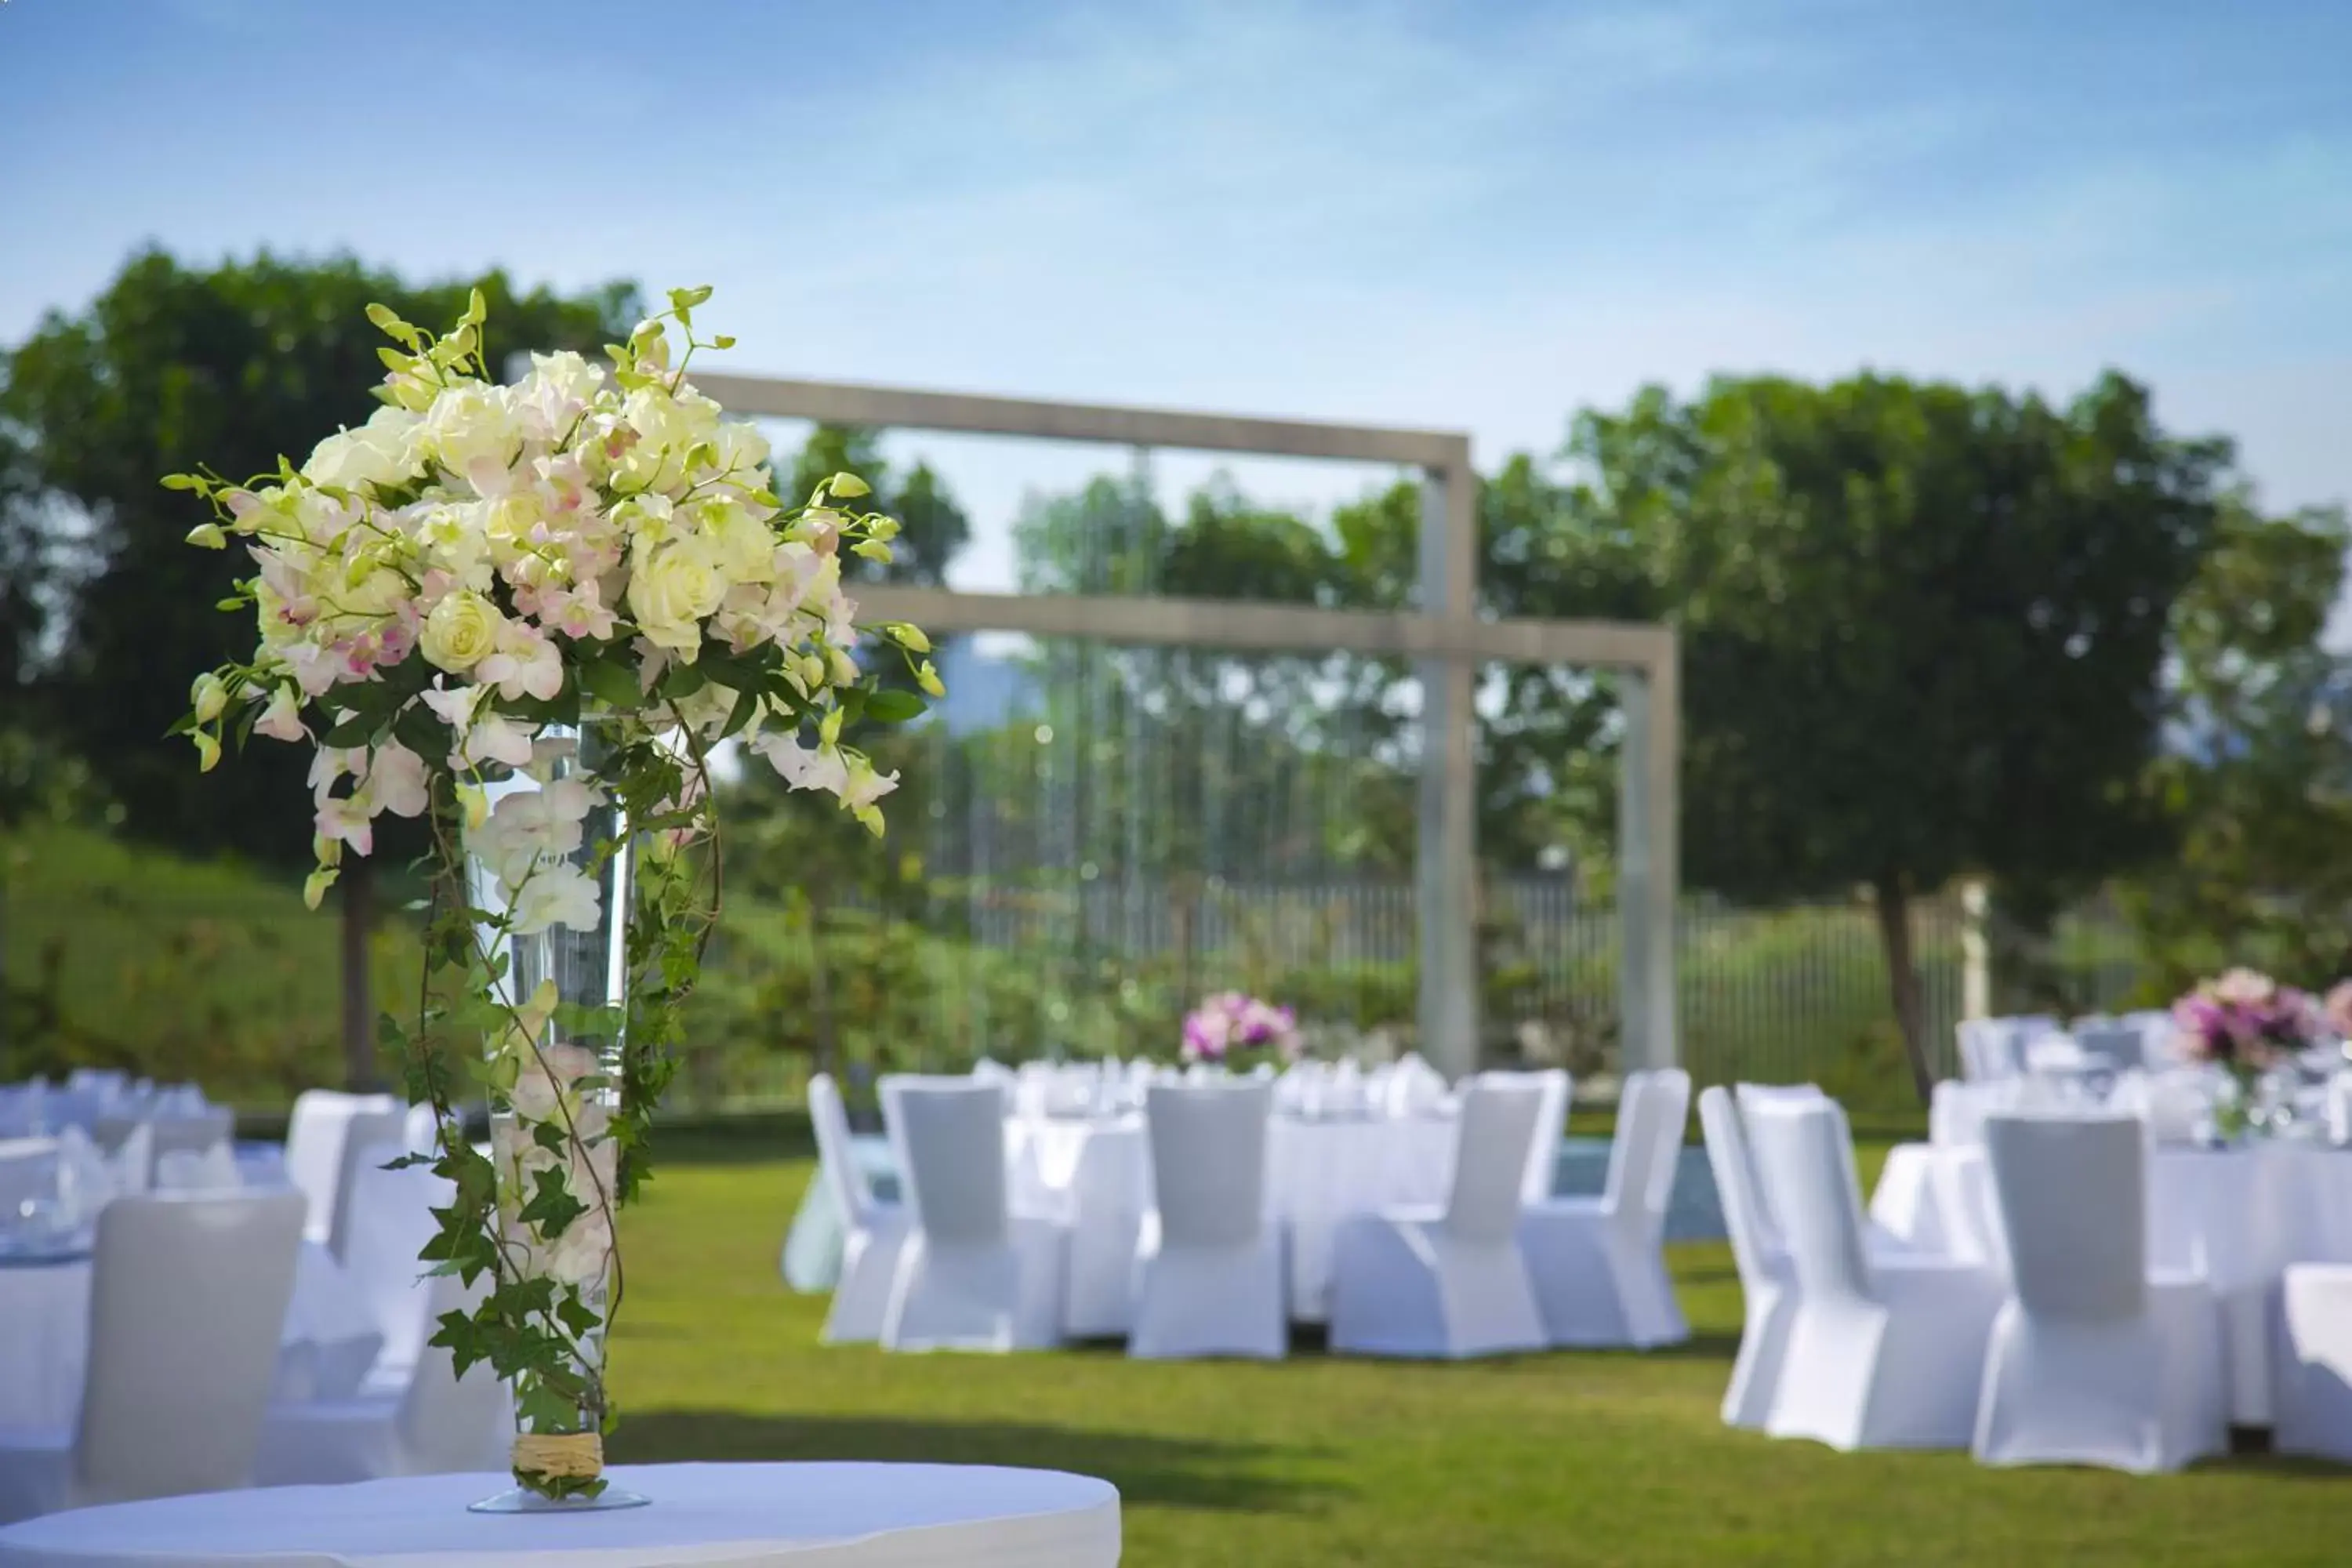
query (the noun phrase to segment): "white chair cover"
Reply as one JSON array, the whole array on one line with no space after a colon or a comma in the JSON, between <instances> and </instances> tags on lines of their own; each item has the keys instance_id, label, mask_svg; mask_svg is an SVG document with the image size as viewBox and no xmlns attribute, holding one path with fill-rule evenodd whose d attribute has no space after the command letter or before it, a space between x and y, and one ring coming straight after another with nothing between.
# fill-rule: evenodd
<instances>
[{"instance_id":1,"label":"white chair cover","mask_svg":"<svg viewBox=\"0 0 2352 1568\"><path fill-rule=\"evenodd\" d=\"M1998 1276L1980 1267L1922 1254L1869 1255L1843 1110L1828 1100L1771 1099L1748 1107L1744 1120L1773 1213L1788 1248L1796 1286L1796 1308L1766 1428L1772 1436L1809 1437L1840 1449L1883 1447L1963 1447L1972 1428L1985 1342L2002 1291Z\"/></svg>"},{"instance_id":2,"label":"white chair cover","mask_svg":"<svg viewBox=\"0 0 2352 1568\"><path fill-rule=\"evenodd\" d=\"M1271 1080L1230 1085L1152 1087L1147 1094L1147 1116L1156 1208L1145 1220L1137 1252L1136 1297L1128 1354L1139 1358L1227 1355L1277 1359L1286 1352L1281 1239L1267 1219L1267 1151L1273 1089Z\"/></svg>"},{"instance_id":3,"label":"white chair cover","mask_svg":"<svg viewBox=\"0 0 2352 1568\"><path fill-rule=\"evenodd\" d=\"M1552 1197L1572 1089L1570 1075L1562 1069L1547 1069L1532 1075L1544 1090L1535 1135L1531 1142L1522 1192L1523 1202L1538 1205Z\"/></svg>"},{"instance_id":4,"label":"white chair cover","mask_svg":"<svg viewBox=\"0 0 2352 1568\"><path fill-rule=\"evenodd\" d=\"M395 1388L351 1398L275 1404L267 1411L254 1466L255 1486L332 1485L404 1475L504 1469L514 1428L509 1392L487 1363L477 1363L457 1379L450 1351L425 1345ZM488 1285L485 1276L470 1290L455 1276L436 1276L419 1289L423 1315L436 1320L444 1313L473 1307Z\"/></svg>"},{"instance_id":5,"label":"white chair cover","mask_svg":"<svg viewBox=\"0 0 2352 1568\"><path fill-rule=\"evenodd\" d=\"M448 1182L424 1166L383 1168L404 1152L402 1144L385 1142L362 1151L352 1167L352 1184L343 1200L348 1229L343 1262L354 1288L364 1300L382 1336L382 1345L367 1375L378 1390L404 1386L413 1373L431 1329L433 1285L418 1255L439 1226L431 1210L447 1205L455 1194Z\"/></svg>"},{"instance_id":6,"label":"white chair cover","mask_svg":"<svg viewBox=\"0 0 2352 1568\"><path fill-rule=\"evenodd\" d=\"M892 1350L955 1349L998 1351L1051 1345L1058 1341L1062 1233L1048 1222L1011 1215L1007 1198L1003 1094L998 1087L960 1079L886 1078L881 1089L890 1139L905 1184L912 1227L899 1259L880 1338Z\"/></svg>"},{"instance_id":7,"label":"white chair cover","mask_svg":"<svg viewBox=\"0 0 2352 1568\"><path fill-rule=\"evenodd\" d=\"M300 1237L304 1207L297 1194L126 1196L109 1205L100 1215L93 1260L89 1352L77 1430L9 1434L0 1444L0 1524L68 1507L240 1487L247 1483L264 1408L269 1397Z\"/></svg>"},{"instance_id":8,"label":"white chair cover","mask_svg":"<svg viewBox=\"0 0 2352 1568\"><path fill-rule=\"evenodd\" d=\"M39 1136L52 1131L48 1116L49 1086L45 1079L36 1079L20 1084L0 1085L0 1140L12 1140Z\"/></svg>"},{"instance_id":9,"label":"white chair cover","mask_svg":"<svg viewBox=\"0 0 2352 1568\"><path fill-rule=\"evenodd\" d=\"M2075 1045L2089 1063L2116 1073L2142 1068L2148 1065L2146 1056L2144 1032L2136 1023L2112 1020L2077 1026L2074 1037Z\"/></svg>"},{"instance_id":10,"label":"white chair cover","mask_svg":"<svg viewBox=\"0 0 2352 1568\"><path fill-rule=\"evenodd\" d=\"M2280 1295L2281 1325L2275 1339L2273 1451L2352 1462L2352 1263L2294 1263L2284 1269Z\"/></svg>"},{"instance_id":11,"label":"white chair cover","mask_svg":"<svg viewBox=\"0 0 2352 1568\"><path fill-rule=\"evenodd\" d=\"M1649 1348L1685 1341L1689 1334L1663 1258L1664 1226L1678 1167L1690 1088L1687 1073L1671 1069L1629 1074L1622 1087L1606 1187L1600 1197L1551 1198L1528 1206L1517 1230L1549 1343L1565 1346Z\"/></svg>"},{"instance_id":12,"label":"white chair cover","mask_svg":"<svg viewBox=\"0 0 2352 1568\"><path fill-rule=\"evenodd\" d=\"M307 1205L306 1238L325 1245L331 1244L337 1208L337 1191L345 1165L347 1133L352 1118L361 1112L398 1111L400 1103L389 1095L359 1096L335 1090L311 1089L298 1095L290 1115L285 1150L285 1169L288 1181L305 1196Z\"/></svg>"},{"instance_id":13,"label":"white chair cover","mask_svg":"<svg viewBox=\"0 0 2352 1568\"><path fill-rule=\"evenodd\" d=\"M434 1106L429 1102L419 1102L409 1105L404 1116L403 1140L407 1152L434 1153L437 1152L437 1136L436 1115Z\"/></svg>"},{"instance_id":14,"label":"white chair cover","mask_svg":"<svg viewBox=\"0 0 2352 1568\"><path fill-rule=\"evenodd\" d=\"M352 1241L353 1200L364 1175L407 1151L410 1130L406 1107L394 1100L387 1107L357 1109L344 1124L340 1168L331 1209L329 1249L339 1261L346 1260Z\"/></svg>"},{"instance_id":15,"label":"white chair cover","mask_svg":"<svg viewBox=\"0 0 2352 1568\"><path fill-rule=\"evenodd\" d=\"M1759 1429L1765 1426L1777 1391L1795 1304L1792 1269L1784 1247L1764 1217L1754 1183L1751 1158L1732 1095L1719 1085L1700 1092L1698 1109L1707 1153L1743 1294L1744 1316L1741 1342L1722 1405L1723 1420L1728 1426Z\"/></svg>"},{"instance_id":16,"label":"white chair cover","mask_svg":"<svg viewBox=\"0 0 2352 1568\"><path fill-rule=\"evenodd\" d=\"M851 1130L836 1083L828 1074L818 1073L809 1082L809 1105L819 1156L819 1172L844 1219L844 1240L841 1268L822 1336L827 1343L871 1342L879 1339L908 1228L905 1208L877 1200L852 1151Z\"/></svg>"},{"instance_id":17,"label":"white chair cover","mask_svg":"<svg viewBox=\"0 0 2352 1568\"><path fill-rule=\"evenodd\" d=\"M1516 1238L1528 1152L1546 1095L1543 1082L1513 1074L1472 1079L1462 1099L1451 1193L1443 1212L1399 1208L1352 1217L1339 1231L1334 1260L1329 1342L1334 1352L1417 1357L1461 1357L1538 1349L1545 1343L1543 1327Z\"/></svg>"},{"instance_id":18,"label":"white chair cover","mask_svg":"<svg viewBox=\"0 0 2352 1568\"><path fill-rule=\"evenodd\" d=\"M2200 1279L2170 1280L2152 1289L2147 1268L2145 1150L2141 1125L2132 1119L1999 1115L1987 1120L1985 1135L2015 1289L1993 1328L1972 1447L1979 1463L2086 1463L2138 1472L2171 1469L2227 1447L2227 1418L2218 1308Z\"/></svg>"}]
</instances>

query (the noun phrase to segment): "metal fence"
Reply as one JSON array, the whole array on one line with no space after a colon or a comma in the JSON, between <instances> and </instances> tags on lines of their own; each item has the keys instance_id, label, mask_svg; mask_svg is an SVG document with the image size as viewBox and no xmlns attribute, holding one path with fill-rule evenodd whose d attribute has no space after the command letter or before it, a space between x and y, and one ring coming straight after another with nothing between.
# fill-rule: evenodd
<instances>
[{"instance_id":1,"label":"metal fence","mask_svg":"<svg viewBox=\"0 0 2352 1568\"><path fill-rule=\"evenodd\" d=\"M897 1066L953 1067L984 1051L1003 1058L1051 1052L1163 1053L1173 1046L1172 1017L1202 992L1235 985L1297 1004L1328 1047L1369 1037L1383 1050L1411 1045L1415 950L1412 889L1400 880L1242 886L1213 879L1192 887L962 885L897 917L865 910L826 937L753 907L730 912L678 1086L686 1103L741 1102L795 1093L818 1043L806 1026L813 1004L841 1015L822 1049ZM87 1060L210 1082L250 1101L269 1102L341 1074L335 920L268 900L221 904L119 900L14 902L5 910L0 1079ZM1813 1079L1863 1103L1898 1102L1909 1096L1874 918L1860 902L1744 910L1694 897L1677 920L1679 1038L1684 1061L1701 1081ZM1487 1058L1564 1063L1583 1075L1611 1074L1616 1065L1616 912L1555 879L1512 879L1486 885L1480 927ZM1934 898L1914 904L1913 938L1938 1068L1956 1071L1952 1040L1962 1001L1962 918L1956 900ZM2093 929L2074 991L2085 1009L2122 1004L2142 979L2119 923L2095 910L2071 918ZM377 995L395 999L413 993L416 952L411 934L394 920L375 939ZM886 962L895 967L851 977L847 966Z\"/></svg>"}]
</instances>

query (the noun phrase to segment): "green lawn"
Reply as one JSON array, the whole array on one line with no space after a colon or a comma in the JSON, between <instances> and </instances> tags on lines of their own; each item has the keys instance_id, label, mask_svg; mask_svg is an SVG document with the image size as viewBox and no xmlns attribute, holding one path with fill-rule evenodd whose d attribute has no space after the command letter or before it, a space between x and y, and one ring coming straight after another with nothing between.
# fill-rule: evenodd
<instances>
[{"instance_id":1,"label":"green lawn","mask_svg":"<svg viewBox=\"0 0 2352 1568\"><path fill-rule=\"evenodd\" d=\"M2249 1456L2148 1480L2090 1471L1979 1469L1963 1454L1838 1454L1724 1429L1717 1415L1740 1321L1738 1289L1726 1247L1685 1247L1674 1258L1695 1342L1669 1355L1570 1353L1441 1366L1341 1360L1310 1350L1282 1364L1129 1363L1113 1348L1004 1357L902 1356L816 1344L824 1302L788 1293L775 1269L784 1226L812 1173L803 1142L763 1121L682 1138L628 1228L629 1303L615 1334L615 1386L628 1414L612 1448L618 1460L796 1458L895 1459L1042 1466L1104 1476L1124 1495L1128 1564L1689 1564L1722 1562L1822 1564L2342 1563L2352 1559L2352 1472Z\"/></svg>"}]
</instances>

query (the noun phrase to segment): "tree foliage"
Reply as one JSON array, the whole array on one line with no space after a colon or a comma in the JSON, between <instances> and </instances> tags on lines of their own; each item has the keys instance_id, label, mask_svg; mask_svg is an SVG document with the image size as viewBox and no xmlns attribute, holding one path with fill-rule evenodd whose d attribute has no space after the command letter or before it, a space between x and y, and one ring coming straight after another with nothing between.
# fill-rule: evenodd
<instances>
[{"instance_id":1,"label":"tree foliage","mask_svg":"<svg viewBox=\"0 0 2352 1568\"><path fill-rule=\"evenodd\" d=\"M2167 824L2135 787L2159 746L2166 641L2174 606L2212 544L2227 443L2168 437L2139 386L2111 374L2063 408L2033 397L1864 375L1820 388L1776 378L1716 381L1689 404L1653 388L1620 415L1588 415L1576 425L1570 452L1587 466L1585 536L1605 560L1630 548L1649 578L1649 611L1684 634L1685 847L1688 880L1733 894L1781 897L1867 886L1880 911L1899 1017L1923 1096L1927 1080L1920 995L1908 948L1907 900L1965 871L2093 879L2143 859L2162 845Z\"/></svg>"},{"instance_id":2,"label":"tree foliage","mask_svg":"<svg viewBox=\"0 0 2352 1568\"><path fill-rule=\"evenodd\" d=\"M2172 743L2150 772L2151 792L2178 832L2178 854L2150 863L2123 884L2122 899L2162 985L2176 992L2230 963L2253 963L2305 984L2322 985L2352 972L2352 672L2320 639L2342 584L2352 531L2341 509L2310 509L2285 516L2264 516L2242 494L2223 506L2215 550L2174 608Z\"/></svg>"}]
</instances>

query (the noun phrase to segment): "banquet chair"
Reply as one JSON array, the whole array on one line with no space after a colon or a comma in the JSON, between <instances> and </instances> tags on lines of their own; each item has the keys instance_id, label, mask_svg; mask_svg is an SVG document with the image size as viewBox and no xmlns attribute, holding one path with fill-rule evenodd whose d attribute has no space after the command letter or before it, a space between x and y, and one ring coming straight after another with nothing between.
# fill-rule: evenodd
<instances>
[{"instance_id":1,"label":"banquet chair","mask_svg":"<svg viewBox=\"0 0 2352 1568\"><path fill-rule=\"evenodd\" d=\"M1987 1336L2002 1295L2001 1281L1990 1268L1935 1255L1874 1251L1866 1241L1845 1116L1833 1100L1822 1099L1759 1101L1744 1119L1766 1195L1789 1254L1796 1301L1765 1428L1773 1436L1811 1438L1839 1449L1905 1447L1965 1447L1971 1432Z\"/></svg>"},{"instance_id":2,"label":"banquet chair","mask_svg":"<svg viewBox=\"0 0 2352 1568\"><path fill-rule=\"evenodd\" d=\"M1554 1068L1526 1075L1540 1085L1543 1092L1535 1135L1531 1141L1522 1186L1523 1202L1529 1205L1541 1204L1553 1196L1572 1090L1571 1078L1565 1070Z\"/></svg>"},{"instance_id":3,"label":"banquet chair","mask_svg":"<svg viewBox=\"0 0 2352 1568\"><path fill-rule=\"evenodd\" d=\"M509 1390L487 1363L477 1363L458 1378L448 1349L421 1344L406 1376L392 1385L352 1398L272 1403L265 1413L253 1468L254 1486L330 1485L401 1476L504 1469L514 1428ZM443 1275L418 1288L424 1315L432 1319L477 1306L488 1283L487 1275L469 1289L456 1275Z\"/></svg>"},{"instance_id":4,"label":"banquet chair","mask_svg":"<svg viewBox=\"0 0 2352 1568\"><path fill-rule=\"evenodd\" d=\"M1561 1197L1528 1205L1517 1232L1549 1343L1559 1346L1651 1348L1686 1341L1689 1333L1665 1268L1663 1248L1664 1225L1677 1171L1691 1087L1687 1073L1671 1069L1629 1074L1622 1089L1606 1185L1599 1197Z\"/></svg>"},{"instance_id":5,"label":"banquet chair","mask_svg":"<svg viewBox=\"0 0 2352 1568\"><path fill-rule=\"evenodd\" d=\"M1148 1091L1146 1110L1156 1209L1146 1215L1137 1247L1135 1300L1127 1352L1137 1359L1234 1355L1279 1360L1287 1349L1280 1232L1267 1218L1267 1154L1273 1084L1256 1081L1225 1086L1155 1086Z\"/></svg>"},{"instance_id":6,"label":"banquet chair","mask_svg":"<svg viewBox=\"0 0 2352 1568\"><path fill-rule=\"evenodd\" d=\"M2273 1451L2352 1463L2352 1264L2299 1262L2287 1265L2283 1273L2273 1336Z\"/></svg>"},{"instance_id":7,"label":"banquet chair","mask_svg":"<svg viewBox=\"0 0 2352 1568\"><path fill-rule=\"evenodd\" d=\"M264 1408L269 1399L300 1238L304 1205L295 1194L128 1196L110 1203L99 1216L92 1267L89 1352L78 1424L71 1429L0 1432L0 1524L68 1508L245 1486L249 1478Z\"/></svg>"},{"instance_id":8,"label":"banquet chair","mask_svg":"<svg viewBox=\"0 0 2352 1568\"><path fill-rule=\"evenodd\" d=\"M1517 1239L1528 1150L1544 1101L1545 1087L1515 1074L1472 1079L1463 1094L1449 1200L1443 1208L1401 1207L1352 1215L1341 1225L1335 1238L1328 1342L1333 1352L1393 1356L1455 1358L1542 1349L1545 1331Z\"/></svg>"},{"instance_id":9,"label":"banquet chair","mask_svg":"<svg viewBox=\"0 0 2352 1568\"><path fill-rule=\"evenodd\" d=\"M408 1105L404 1115L402 1139L406 1152L432 1154L438 1152L438 1122L436 1110L431 1101L421 1101Z\"/></svg>"},{"instance_id":10,"label":"banquet chair","mask_svg":"<svg viewBox=\"0 0 2352 1568\"><path fill-rule=\"evenodd\" d=\"M402 1144L384 1141L364 1150L354 1164L346 1206L348 1231L342 1264L366 1302L383 1341L366 1378L376 1391L403 1387L414 1373L430 1329L432 1286L418 1258L423 1247L440 1229L432 1209L448 1205L455 1193L450 1183L424 1166L383 1168L404 1152Z\"/></svg>"},{"instance_id":11,"label":"banquet chair","mask_svg":"<svg viewBox=\"0 0 2352 1568\"><path fill-rule=\"evenodd\" d=\"M406 1152L409 1132L407 1107L395 1100L387 1109L367 1108L355 1110L344 1125L339 1171L333 1193L326 1246L338 1262L347 1262L353 1226L353 1201L363 1176Z\"/></svg>"},{"instance_id":12,"label":"banquet chair","mask_svg":"<svg viewBox=\"0 0 2352 1568\"><path fill-rule=\"evenodd\" d=\"M1709 1165L1714 1177L1742 1291L1744 1315L1741 1340L1722 1405L1722 1418L1730 1426L1762 1429L1769 1415L1786 1352L1795 1301L1793 1271L1785 1248L1762 1210L1745 1134L1730 1091L1713 1085L1699 1094L1698 1110Z\"/></svg>"},{"instance_id":13,"label":"banquet chair","mask_svg":"<svg viewBox=\"0 0 2352 1568\"><path fill-rule=\"evenodd\" d=\"M818 1151L820 1173L842 1217L844 1234L841 1265L821 1339L827 1343L872 1342L879 1339L908 1225L904 1206L877 1198L852 1148L850 1126L837 1085L829 1074L813 1075L808 1090L810 1112Z\"/></svg>"},{"instance_id":14,"label":"banquet chair","mask_svg":"<svg viewBox=\"0 0 2352 1568\"><path fill-rule=\"evenodd\" d=\"M336 1090L309 1089L297 1096L289 1119L284 1162L287 1179L305 1197L307 1205L306 1239L331 1245L337 1211L337 1187L344 1170L348 1127L354 1116L362 1112L397 1111L400 1102L390 1095L355 1095Z\"/></svg>"},{"instance_id":15,"label":"banquet chair","mask_svg":"<svg viewBox=\"0 0 2352 1568\"><path fill-rule=\"evenodd\" d=\"M1059 1341L1063 1234L1050 1220L1012 1214L1008 1201L1003 1094L998 1087L956 1079L886 1077L881 1089L889 1137L904 1179L911 1228L900 1252L881 1330L881 1343L893 1351L953 1349L999 1352L1048 1346Z\"/></svg>"},{"instance_id":16,"label":"banquet chair","mask_svg":"<svg viewBox=\"0 0 2352 1568\"><path fill-rule=\"evenodd\" d=\"M2086 1464L2143 1473L2172 1469L2228 1446L2219 1306L2201 1277L2149 1275L2146 1233L2146 1147L2140 1122L2127 1117L2002 1116L1988 1117L1984 1131L2014 1289L1992 1327L1972 1446L1978 1461L1988 1464Z\"/></svg>"},{"instance_id":17,"label":"banquet chair","mask_svg":"<svg viewBox=\"0 0 2352 1568\"><path fill-rule=\"evenodd\" d=\"M2114 1073L2140 1069L2147 1066L2144 1029L2133 1023L2117 1021L2102 1021L2095 1024L2078 1024L2074 1035L2074 1042L2091 1066Z\"/></svg>"}]
</instances>

